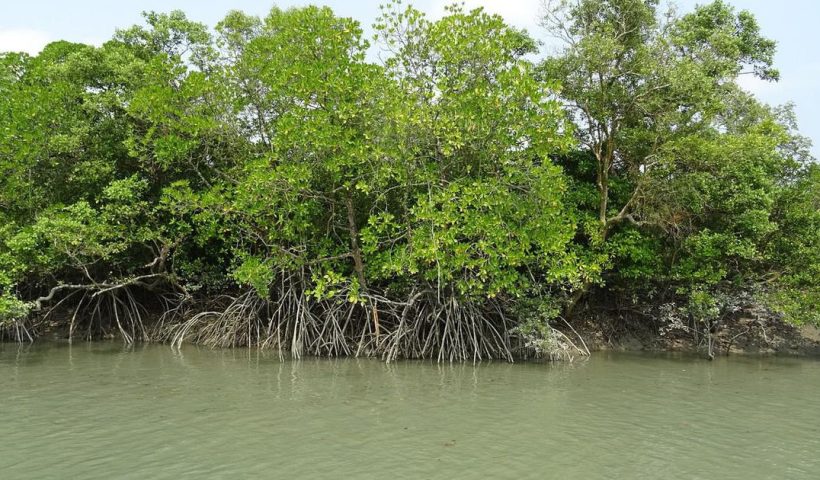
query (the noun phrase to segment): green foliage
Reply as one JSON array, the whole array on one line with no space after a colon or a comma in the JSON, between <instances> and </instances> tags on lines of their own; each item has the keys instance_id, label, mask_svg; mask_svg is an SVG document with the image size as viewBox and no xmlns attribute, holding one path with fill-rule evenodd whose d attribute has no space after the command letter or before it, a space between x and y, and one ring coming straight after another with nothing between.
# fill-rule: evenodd
<instances>
[{"instance_id":1,"label":"green foliage","mask_svg":"<svg viewBox=\"0 0 820 480\"><path fill-rule=\"evenodd\" d=\"M769 235L766 247L766 255L769 259L769 271L766 277L766 282L769 286L769 294L767 299L774 308L784 313L787 319L794 323L813 323L820 326L820 312L817 307L820 303L820 236L820 169L817 164L811 164L802 172L798 181L784 188L776 202L773 216L778 225L778 230Z\"/></svg>"},{"instance_id":2,"label":"green foliage","mask_svg":"<svg viewBox=\"0 0 820 480\"><path fill-rule=\"evenodd\" d=\"M452 4L437 21L397 2L388 4L374 26L375 38L386 57L380 64L369 61L370 44L357 20L338 17L327 7L274 8L262 19L233 10L212 30L178 12L145 14L145 24L121 30L100 47L54 41L38 55L0 53L0 324L8 326L36 310L84 291L65 306L83 307L99 293L154 300L161 313L187 311L170 308L172 298L219 304L224 298L255 299L238 316L260 315L266 302L299 313L300 330L286 327L296 346L308 332L332 332L348 342L333 353L382 348L381 332L398 345L391 351L428 352L427 339L461 345L452 332L483 331L485 344L472 353L508 351L514 338L531 351L551 352L566 341L549 323L566 314L596 284L601 295L586 303L606 302L621 294L643 303L669 297L698 318L715 318L725 296L756 287L762 301L794 322L818 321L818 175L788 108L769 109L741 90L736 81L742 72L775 81L774 42L762 36L754 17L717 0L680 17L663 17L655 0L570 0L554 3L546 18L567 49L535 63L539 45L527 33L506 25L500 16ZM334 323L344 305L347 331ZM406 332L408 315L418 315L411 333Z\"/></svg>"},{"instance_id":3,"label":"green foliage","mask_svg":"<svg viewBox=\"0 0 820 480\"><path fill-rule=\"evenodd\" d=\"M651 303L651 296L674 297L697 315L713 316L717 296L756 290L765 282L770 292L781 289L770 282L771 271L781 271L784 257L777 258L771 244L787 227L777 200L806 174L800 166L810 164L803 139L796 134L790 111L763 106L737 86L738 76L747 72L766 80L777 80L778 74L772 65L776 43L762 36L758 25L750 12L737 12L723 0L700 6L684 16L660 15L658 2L637 0L570 0L554 3L544 18L554 34L567 43L560 55L542 61L540 76L558 80L577 126L576 136L584 152L560 160L573 177L571 197L580 213L580 238L592 249L609 256L609 270L603 274L610 286L633 302ZM818 236L802 230L797 239ZM803 284L803 292L812 291L811 282ZM784 253L793 248L779 244Z\"/></svg>"},{"instance_id":4,"label":"green foliage","mask_svg":"<svg viewBox=\"0 0 820 480\"><path fill-rule=\"evenodd\" d=\"M252 286L260 297L267 297L270 285L274 278L274 271L269 261L261 259L257 257L250 256L243 259L241 264L233 271L232 275L238 282Z\"/></svg>"},{"instance_id":5,"label":"green foliage","mask_svg":"<svg viewBox=\"0 0 820 480\"><path fill-rule=\"evenodd\" d=\"M28 314L31 307L16 297L6 292L2 292L0 295L0 329L10 327L16 322L25 318Z\"/></svg>"}]
</instances>

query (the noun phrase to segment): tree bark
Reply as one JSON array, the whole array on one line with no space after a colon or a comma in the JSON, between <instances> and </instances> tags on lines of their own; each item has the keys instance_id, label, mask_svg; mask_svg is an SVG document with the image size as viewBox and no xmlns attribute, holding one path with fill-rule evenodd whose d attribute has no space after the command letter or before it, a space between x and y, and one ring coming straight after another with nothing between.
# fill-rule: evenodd
<instances>
[{"instance_id":1,"label":"tree bark","mask_svg":"<svg viewBox=\"0 0 820 480\"><path fill-rule=\"evenodd\" d=\"M351 253L354 264L354 270L360 285L363 291L367 291L367 284L364 272L364 265L358 239L359 233L356 221L352 195L349 191L345 199L347 211L348 224L350 233Z\"/></svg>"},{"instance_id":2,"label":"tree bark","mask_svg":"<svg viewBox=\"0 0 820 480\"><path fill-rule=\"evenodd\" d=\"M354 269L362 292L367 293L368 288L364 270L364 264L361 251L358 240L359 232L356 221L352 193L348 190L345 200L347 212L347 217L350 234L351 251L351 255L353 259ZM377 309L373 305L372 310L374 328L377 344L380 336L380 323Z\"/></svg>"}]
</instances>

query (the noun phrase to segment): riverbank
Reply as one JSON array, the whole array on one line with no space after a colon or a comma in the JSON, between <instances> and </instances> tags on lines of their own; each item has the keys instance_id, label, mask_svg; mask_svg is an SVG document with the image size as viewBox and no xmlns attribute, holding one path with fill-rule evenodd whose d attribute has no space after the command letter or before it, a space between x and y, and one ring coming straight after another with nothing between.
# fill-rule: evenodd
<instances>
[{"instance_id":1,"label":"riverbank","mask_svg":"<svg viewBox=\"0 0 820 480\"><path fill-rule=\"evenodd\" d=\"M541 356L550 358L549 349L563 349L553 359L571 360L590 352L614 351L621 352L650 352L655 353L672 352L696 354L705 358L732 355L765 355L820 356L820 328L812 325L793 325L775 317L754 317L743 313L724 319L710 331L695 328L695 324L671 323L658 317L616 315L589 312L570 323L555 323L553 331L558 337ZM117 329L100 330L96 335L89 336L91 325L84 325L83 330L76 329L72 332L71 311L52 313L47 319L39 319L32 322L31 337L21 336L16 340L29 341L52 340L81 339L85 340L122 338ZM174 343L180 347L182 343L201 344L210 347L242 347L249 346L238 341L232 344L216 345L190 339L178 342L161 333L165 327L157 319L143 325L145 337L133 340L144 343ZM386 358L383 352L373 348L355 350L355 339L351 339L349 352L322 355L307 353L308 356L346 357L351 356ZM502 359L511 361L535 357L533 351L518 347L514 356ZM272 344L249 345L263 349L276 350ZM502 333L514 342L514 328ZM389 360L416 358L409 355L400 355ZM481 355L475 358L482 361L496 357ZM289 352L285 355L300 357L300 353ZM434 355L421 358L437 359ZM438 361L448 361L445 357ZM289 350L284 346L281 351Z\"/></svg>"},{"instance_id":2,"label":"riverbank","mask_svg":"<svg viewBox=\"0 0 820 480\"><path fill-rule=\"evenodd\" d=\"M582 320L574 327L584 339L591 351L656 352L685 352L709 356L709 342L714 356L739 354L746 355L771 355L820 356L820 328L812 325L794 325L777 318L755 318L741 315L724 321L712 332L697 330L691 325L671 325L658 320L649 321L645 318L631 318L597 315Z\"/></svg>"}]
</instances>

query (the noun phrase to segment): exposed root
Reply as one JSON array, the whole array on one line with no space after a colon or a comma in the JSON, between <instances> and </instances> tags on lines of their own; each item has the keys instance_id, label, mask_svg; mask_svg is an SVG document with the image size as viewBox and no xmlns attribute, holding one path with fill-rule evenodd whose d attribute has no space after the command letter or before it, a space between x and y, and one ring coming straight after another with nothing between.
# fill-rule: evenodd
<instances>
[{"instance_id":1,"label":"exposed root","mask_svg":"<svg viewBox=\"0 0 820 480\"><path fill-rule=\"evenodd\" d=\"M80 331L83 338L89 339L119 336L128 345L141 341L150 341L152 337L147 326L146 319L149 315L149 310L137 294L141 284L137 281L125 284L73 285L63 285L52 289L47 296L41 297L34 303L34 312L42 311L45 302L53 300L56 294L66 291L70 292L44 312L38 319L43 322L60 311L62 306L79 297L79 301L70 307L70 317L68 321L68 341L75 339Z\"/></svg>"},{"instance_id":2,"label":"exposed root","mask_svg":"<svg viewBox=\"0 0 820 480\"><path fill-rule=\"evenodd\" d=\"M461 300L455 296L442 296L433 291L411 292L404 302L371 293L364 297L362 303L317 300L309 296L295 283L284 280L274 292L271 300L260 299L252 289L236 297L221 298L222 307L199 312L179 321L167 321L162 338L178 349L183 343L190 342L216 347L252 346L279 351L281 357L287 352L296 359L305 355L328 356L378 356L388 362L403 358L433 359L443 362L501 359L511 361L518 357L534 357L545 356L553 360L569 360L589 353L581 339L582 349L557 329L550 340L552 346L546 354L514 332L514 322L508 318L500 301L475 302Z\"/></svg>"},{"instance_id":3,"label":"exposed root","mask_svg":"<svg viewBox=\"0 0 820 480\"><path fill-rule=\"evenodd\" d=\"M350 355L354 353L353 341L355 337L354 318L358 321L362 307L357 304L332 300L318 301L307 295L300 276L284 277L273 290L270 300L260 298L252 289L237 297L222 297L219 302L223 308L199 312L179 322L168 322L160 337L178 348L184 342L192 342L214 347L253 346L275 349L281 353L286 351L296 358L306 355L337 356ZM366 342L359 348L369 352L370 343ZM346 291L338 296L344 299Z\"/></svg>"},{"instance_id":4,"label":"exposed root","mask_svg":"<svg viewBox=\"0 0 820 480\"><path fill-rule=\"evenodd\" d=\"M0 325L0 341L5 339L20 343L31 343L34 341L34 337L30 331L30 325L27 325L25 319L14 319L1 324Z\"/></svg>"},{"instance_id":5,"label":"exposed root","mask_svg":"<svg viewBox=\"0 0 820 480\"><path fill-rule=\"evenodd\" d=\"M432 358L438 361L452 361L500 359L513 361L513 348L509 322L498 304L492 302L482 305L468 301L461 301L455 296L440 297L430 290L411 294L406 302L400 303L381 300L381 304L393 307L386 311L393 326L384 335L380 351L381 356L388 362L401 358Z\"/></svg>"},{"instance_id":6,"label":"exposed root","mask_svg":"<svg viewBox=\"0 0 820 480\"><path fill-rule=\"evenodd\" d=\"M401 358L434 359L439 362L501 360L511 361L523 357L545 357L554 360L569 360L589 353L582 339L579 346L555 328L547 340L532 341L516 330L516 322L508 316L506 303L499 299L468 299L432 289L409 292L403 300L369 291L356 302L347 301L349 292L343 288L331 299L318 299L308 294L310 282L305 272L283 273L271 288L268 298L261 298L252 288L236 296L222 296L205 303L188 295L185 291L151 295L151 310L142 304L140 295L146 291L137 285L104 286L94 289L85 287L74 289L46 312L43 318L51 316L56 308L75 300L68 317L68 337L96 338L118 336L127 344L143 341L164 341L177 348L188 342L214 347L253 347L276 350L282 358L286 353L295 358L306 356L375 356L391 362ZM17 329L16 338L31 337L25 329ZM57 289L49 294L51 301L56 294L69 289Z\"/></svg>"}]
</instances>

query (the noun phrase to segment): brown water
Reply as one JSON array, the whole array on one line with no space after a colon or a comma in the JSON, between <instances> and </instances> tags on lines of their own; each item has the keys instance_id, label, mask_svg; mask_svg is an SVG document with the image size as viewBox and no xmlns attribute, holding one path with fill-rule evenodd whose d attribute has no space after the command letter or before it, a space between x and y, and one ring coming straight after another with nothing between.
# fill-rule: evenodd
<instances>
[{"instance_id":1,"label":"brown water","mask_svg":"<svg viewBox=\"0 0 820 480\"><path fill-rule=\"evenodd\" d=\"M709 362L696 358L597 353L587 361L570 364L437 364L422 362L383 363L365 359L281 361L274 355L245 350L217 351L188 347L177 353L165 345L127 349L112 343L19 346L0 343L0 479L355 478L595 478L820 479L820 361L810 359L733 357Z\"/></svg>"}]
</instances>

